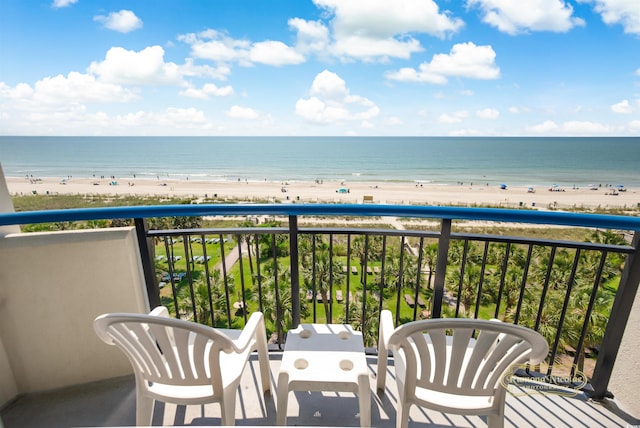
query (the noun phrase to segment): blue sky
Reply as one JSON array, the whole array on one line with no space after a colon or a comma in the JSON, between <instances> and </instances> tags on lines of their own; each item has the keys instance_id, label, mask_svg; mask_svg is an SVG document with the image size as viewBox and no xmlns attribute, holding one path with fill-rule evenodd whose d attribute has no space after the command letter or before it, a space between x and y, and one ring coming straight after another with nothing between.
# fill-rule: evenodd
<instances>
[{"instance_id":1,"label":"blue sky","mask_svg":"<svg viewBox=\"0 0 640 428\"><path fill-rule=\"evenodd\" d=\"M640 136L640 1L634 0L228 0L116 1L64 0L1 0L0 5L0 135L392 135L459 136Z\"/></svg>"}]
</instances>

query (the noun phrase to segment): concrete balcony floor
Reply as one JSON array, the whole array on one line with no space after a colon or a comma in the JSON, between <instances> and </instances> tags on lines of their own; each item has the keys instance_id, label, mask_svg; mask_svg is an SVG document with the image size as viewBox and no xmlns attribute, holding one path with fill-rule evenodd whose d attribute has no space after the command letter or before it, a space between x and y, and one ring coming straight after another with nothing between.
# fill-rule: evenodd
<instances>
[{"instance_id":1,"label":"concrete balcony floor","mask_svg":"<svg viewBox=\"0 0 640 428\"><path fill-rule=\"evenodd\" d=\"M133 375L71 387L55 391L21 396L4 408L1 414L4 428L104 426L135 426L135 387ZM570 397L554 393L549 394L531 393L527 395L520 389L512 385L509 389L515 394L507 394L505 426L526 427L626 427L640 422L617 407L615 401L592 402L582 394ZM359 426L357 397L352 393L318 392L290 392L287 425L306 426ZM257 359L253 358L244 373L237 401L236 426L276 426L275 384L282 354L270 353L272 394L261 397ZM172 425L213 426L221 424L219 405L185 406L156 403L152 425ZM387 388L384 395L375 394L376 357L368 357L371 376L371 418L373 427L395 428L397 396L392 361L390 361ZM447 415L414 407L411 411L410 428L421 426L444 427L486 427L486 419L475 416Z\"/></svg>"}]
</instances>

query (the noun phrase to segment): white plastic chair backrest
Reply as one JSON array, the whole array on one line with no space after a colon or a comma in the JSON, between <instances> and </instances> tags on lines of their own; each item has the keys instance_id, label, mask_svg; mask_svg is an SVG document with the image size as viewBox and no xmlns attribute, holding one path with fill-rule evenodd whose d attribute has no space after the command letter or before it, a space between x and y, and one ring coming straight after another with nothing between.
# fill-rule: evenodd
<instances>
[{"instance_id":1,"label":"white plastic chair backrest","mask_svg":"<svg viewBox=\"0 0 640 428\"><path fill-rule=\"evenodd\" d=\"M540 334L528 328L494 321L463 319L431 319L407 323L397 328L389 339L389 348L396 354L400 352L403 358L396 358L396 364L404 374L405 390L411 391L418 387L453 394L479 396L491 396L499 386L506 373L511 374L521 364L528 362L535 364L541 362L548 354L548 344ZM477 336L474 340L474 332L478 332Z\"/></svg>"},{"instance_id":2,"label":"white plastic chair backrest","mask_svg":"<svg viewBox=\"0 0 640 428\"><path fill-rule=\"evenodd\" d=\"M221 359L222 353L239 352L231 339L223 333L212 328L188 321L159 316L136 314L113 313L100 316L94 322L95 330L104 342L118 346L127 356L139 376L150 382L182 386L205 385L213 385L215 395L222 393Z\"/></svg>"}]
</instances>

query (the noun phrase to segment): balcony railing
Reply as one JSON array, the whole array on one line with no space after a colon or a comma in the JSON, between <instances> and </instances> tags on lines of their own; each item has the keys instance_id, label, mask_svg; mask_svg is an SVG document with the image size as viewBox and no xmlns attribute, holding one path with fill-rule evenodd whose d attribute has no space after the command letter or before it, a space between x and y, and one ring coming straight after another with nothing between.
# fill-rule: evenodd
<instances>
[{"instance_id":1,"label":"balcony railing","mask_svg":"<svg viewBox=\"0 0 640 428\"><path fill-rule=\"evenodd\" d=\"M103 219L135 219L150 305L165 304L178 316L216 326L241 327L250 312L258 309L266 314L274 348L282 345L287 330L302 321L350 323L363 332L368 346L374 350L380 310L391 309L398 324L421 318L454 317L492 318L523 325L541 332L549 340L550 352L546 366L531 368L530 374L557 383L583 388L594 398L605 398L612 369L640 280L640 218L537 211L443 207L368 205L191 205L67 210L0 214L0 225ZM588 228L594 231L594 243L468 233L457 228L458 220L536 224ZM147 218L176 216L266 216L280 221L263 227L247 227L169 230L148 230ZM416 227L403 230L352 226L354 218L437 219L437 227L426 230ZM301 219L325 217L350 219L349 227L300 226ZM585 362L596 360L593 369Z\"/></svg>"}]
</instances>

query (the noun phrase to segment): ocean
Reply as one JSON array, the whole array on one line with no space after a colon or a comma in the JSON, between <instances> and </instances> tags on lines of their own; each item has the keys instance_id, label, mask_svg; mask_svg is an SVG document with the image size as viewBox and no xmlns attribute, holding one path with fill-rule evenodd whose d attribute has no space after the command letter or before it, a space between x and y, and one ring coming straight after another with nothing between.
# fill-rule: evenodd
<instances>
[{"instance_id":1,"label":"ocean","mask_svg":"<svg viewBox=\"0 0 640 428\"><path fill-rule=\"evenodd\" d=\"M585 138L475 137L20 137L0 136L0 163L7 177L114 177L118 179L155 179L159 178L222 181L236 180L249 181L369 181L420 182L446 185L462 183L550 186L556 183L560 186L617 185L640 188L640 137L595 137Z\"/></svg>"}]
</instances>

